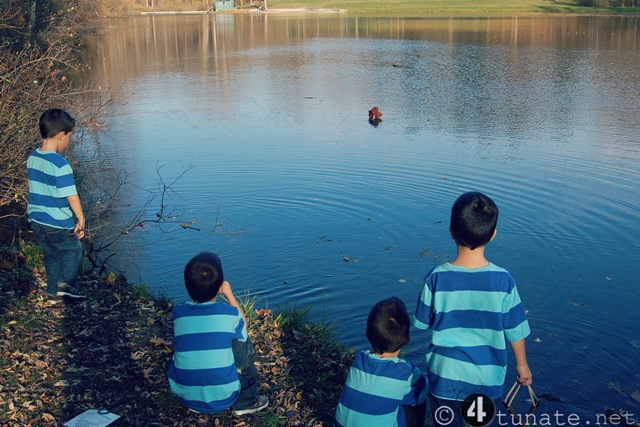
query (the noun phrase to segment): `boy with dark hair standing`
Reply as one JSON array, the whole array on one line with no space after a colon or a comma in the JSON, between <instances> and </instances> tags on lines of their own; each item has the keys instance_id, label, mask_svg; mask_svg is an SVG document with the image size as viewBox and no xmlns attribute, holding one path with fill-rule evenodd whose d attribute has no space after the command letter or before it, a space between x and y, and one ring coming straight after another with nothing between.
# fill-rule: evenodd
<instances>
[{"instance_id":1,"label":"boy with dark hair standing","mask_svg":"<svg viewBox=\"0 0 640 427\"><path fill-rule=\"evenodd\" d=\"M245 316L233 293L229 282L225 281L219 256L209 252L202 252L187 263L184 272L185 286L192 302L176 305L173 310L174 332L174 352L168 376L171 389L177 396L179 401L193 411L208 414L218 413L231 407L235 415L251 414L268 407L268 398L257 394L258 376L255 366L255 350L247 333L247 325ZM219 293L225 297L229 304L222 304L216 301Z\"/></svg>"},{"instance_id":2,"label":"boy with dark hair standing","mask_svg":"<svg viewBox=\"0 0 640 427\"><path fill-rule=\"evenodd\" d=\"M72 168L62 154L69 144L75 125L75 119L66 111L58 109L49 109L42 114L39 121L39 127L42 138L42 146L31 153L27 162L29 192L27 213L36 241L43 251L47 282L47 292L52 295L80 298L86 297L78 289L78 270L82 257L82 247L79 240L84 237L85 218L75 184Z\"/></svg>"},{"instance_id":3,"label":"boy with dark hair standing","mask_svg":"<svg viewBox=\"0 0 640 427\"><path fill-rule=\"evenodd\" d=\"M433 332L431 341L426 357L430 390L430 403L435 425L462 426L461 403L470 395L480 393L497 402L502 397L506 371L507 355L505 339L510 342L516 359L517 379L522 385L531 385L532 375L527 363L524 338L531 333L514 280L507 271L487 261L484 255L485 245L495 237L498 217L498 208L490 198L480 192L469 192L461 195L453 204L449 231L457 246L457 257L452 261L437 266L426 276L424 287L419 297L413 324L420 329L429 329ZM438 416L438 409L445 406L453 410L453 420L444 420Z\"/></svg>"},{"instance_id":4,"label":"boy with dark hair standing","mask_svg":"<svg viewBox=\"0 0 640 427\"><path fill-rule=\"evenodd\" d=\"M366 334L373 350L362 350L358 352L351 367L337 407L334 426L368 426L385 427L423 426L426 407L426 379L415 365L398 357L402 347L409 343L410 319L403 301L394 297L378 302L373 308L368 316Z\"/></svg>"}]
</instances>

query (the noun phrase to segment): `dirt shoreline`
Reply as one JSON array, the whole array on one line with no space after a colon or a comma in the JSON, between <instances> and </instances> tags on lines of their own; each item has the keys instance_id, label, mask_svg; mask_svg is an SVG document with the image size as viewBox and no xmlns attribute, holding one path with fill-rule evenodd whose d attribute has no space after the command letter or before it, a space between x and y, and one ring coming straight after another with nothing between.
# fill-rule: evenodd
<instances>
[{"instance_id":1,"label":"dirt shoreline","mask_svg":"<svg viewBox=\"0 0 640 427\"><path fill-rule=\"evenodd\" d=\"M326 330L306 321L293 325L293 329L285 327L281 323L287 316L276 315L269 309L250 309L248 330L258 353L257 366L261 380L259 392L269 397L270 407L254 415L236 417L228 410L220 414L206 415L191 412L177 401L169 389L167 372L172 353L172 302L156 299L120 278L84 280L81 285L89 297L83 300L51 300L43 290L43 282L27 284L16 281L13 273L0 270L0 426L59 426L87 410L106 408L122 417L109 426L192 426L199 425L232 426L329 426L353 353L326 339Z\"/></svg>"}]
</instances>

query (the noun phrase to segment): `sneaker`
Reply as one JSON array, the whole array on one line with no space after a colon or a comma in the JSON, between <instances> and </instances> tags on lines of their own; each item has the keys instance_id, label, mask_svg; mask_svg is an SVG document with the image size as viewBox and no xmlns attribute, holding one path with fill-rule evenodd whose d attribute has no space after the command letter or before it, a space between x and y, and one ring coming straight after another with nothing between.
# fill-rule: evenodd
<instances>
[{"instance_id":1,"label":"sneaker","mask_svg":"<svg viewBox=\"0 0 640 427\"><path fill-rule=\"evenodd\" d=\"M86 295L80 292L78 288L71 286L66 283L59 283L57 289L57 296L64 296L77 299L86 298Z\"/></svg>"},{"instance_id":2,"label":"sneaker","mask_svg":"<svg viewBox=\"0 0 640 427\"><path fill-rule=\"evenodd\" d=\"M62 300L62 298L58 296L54 295L51 295L47 298L46 303L49 306L54 306L59 304Z\"/></svg>"},{"instance_id":3,"label":"sneaker","mask_svg":"<svg viewBox=\"0 0 640 427\"><path fill-rule=\"evenodd\" d=\"M268 405L268 398L263 395L258 395L255 403L243 409L232 408L233 415L239 416L243 415L252 414L266 408Z\"/></svg>"}]
</instances>

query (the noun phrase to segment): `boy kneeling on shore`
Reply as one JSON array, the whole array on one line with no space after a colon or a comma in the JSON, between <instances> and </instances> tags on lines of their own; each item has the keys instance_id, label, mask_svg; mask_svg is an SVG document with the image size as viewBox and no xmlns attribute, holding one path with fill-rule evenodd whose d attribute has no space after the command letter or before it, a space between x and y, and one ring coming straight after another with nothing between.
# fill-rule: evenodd
<instances>
[{"instance_id":1,"label":"boy kneeling on shore","mask_svg":"<svg viewBox=\"0 0 640 427\"><path fill-rule=\"evenodd\" d=\"M250 414L268 407L268 398L257 394L258 374L255 365L255 350L247 332L246 318L232 291L230 283L224 280L221 262L218 256L209 252L203 252L190 260L184 270L185 286L192 301L176 305L173 311L174 333L174 353L168 376L171 389L182 403L194 412L213 414L231 408L234 415ZM216 302L218 294L222 294L229 304Z\"/></svg>"}]
</instances>

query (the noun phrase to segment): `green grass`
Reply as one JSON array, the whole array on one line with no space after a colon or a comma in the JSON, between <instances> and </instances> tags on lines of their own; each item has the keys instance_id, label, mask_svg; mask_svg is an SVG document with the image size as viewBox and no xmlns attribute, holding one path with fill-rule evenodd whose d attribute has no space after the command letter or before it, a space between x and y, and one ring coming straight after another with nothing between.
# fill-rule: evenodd
<instances>
[{"instance_id":1,"label":"green grass","mask_svg":"<svg viewBox=\"0 0 640 427\"><path fill-rule=\"evenodd\" d=\"M349 13L360 14L387 14L410 15L445 16L459 17L474 16L517 15L522 14L545 13L577 13L581 14L602 13L638 13L640 8L630 9L617 9L584 7L578 6L576 1L529 0L372 0L267 0L267 8L297 8L346 9Z\"/></svg>"},{"instance_id":2,"label":"green grass","mask_svg":"<svg viewBox=\"0 0 640 427\"><path fill-rule=\"evenodd\" d=\"M474 17L509 16L548 13L593 14L640 14L640 8L602 8L579 6L577 0L235 0L236 7L247 9L266 4L268 9L340 9L356 15L372 15L414 17ZM167 0L159 3L155 8L141 7L135 8L129 12L151 11L149 10L164 11L206 10L215 0L208 0L197 4L181 0ZM130 3L123 4L124 9L128 8Z\"/></svg>"}]
</instances>

